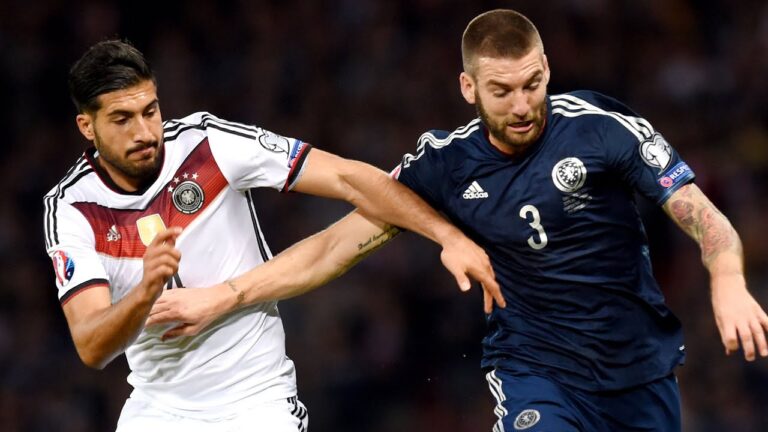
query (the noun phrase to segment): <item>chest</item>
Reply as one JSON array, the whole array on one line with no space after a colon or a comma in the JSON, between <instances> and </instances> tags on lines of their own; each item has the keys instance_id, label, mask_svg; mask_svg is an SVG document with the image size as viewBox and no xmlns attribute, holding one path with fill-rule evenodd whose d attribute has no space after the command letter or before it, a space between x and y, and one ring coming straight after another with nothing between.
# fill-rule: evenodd
<instances>
[{"instance_id":1,"label":"chest","mask_svg":"<svg viewBox=\"0 0 768 432\"><path fill-rule=\"evenodd\" d=\"M521 161L498 161L492 164L485 164L484 168L468 167L467 175L460 177L445 198L452 218L487 244L498 244L508 248L528 250L541 250L560 240L574 237L574 230L581 229L585 223L597 220L611 208L619 196L626 197L624 188L606 165L603 156L587 147L570 144L566 142L557 147L543 148L535 154Z\"/></svg>"}]
</instances>

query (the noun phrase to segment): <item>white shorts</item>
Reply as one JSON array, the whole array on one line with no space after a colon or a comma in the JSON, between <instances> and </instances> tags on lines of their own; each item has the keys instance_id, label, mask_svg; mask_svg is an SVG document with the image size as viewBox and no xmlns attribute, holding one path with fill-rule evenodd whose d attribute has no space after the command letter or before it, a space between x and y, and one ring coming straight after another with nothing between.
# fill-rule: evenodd
<instances>
[{"instance_id":1,"label":"white shorts","mask_svg":"<svg viewBox=\"0 0 768 432\"><path fill-rule=\"evenodd\" d=\"M169 412L153 406L151 402L134 398L130 398L126 401L118 421L116 432L152 432L156 431L173 432L306 432L308 425L308 415L306 407L295 396L281 400L262 403L237 412L218 417L202 418L198 416L190 417Z\"/></svg>"}]
</instances>

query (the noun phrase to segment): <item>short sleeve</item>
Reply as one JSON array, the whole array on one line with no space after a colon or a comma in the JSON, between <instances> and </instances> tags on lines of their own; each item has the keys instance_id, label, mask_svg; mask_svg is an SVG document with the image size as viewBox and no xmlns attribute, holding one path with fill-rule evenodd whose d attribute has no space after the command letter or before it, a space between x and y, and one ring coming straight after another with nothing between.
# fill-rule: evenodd
<instances>
[{"instance_id":1,"label":"short sleeve","mask_svg":"<svg viewBox=\"0 0 768 432\"><path fill-rule=\"evenodd\" d=\"M202 124L206 129L212 154L223 174L233 188L237 190L244 190L260 187L267 187L285 191L291 190L301 175L304 163L311 146L301 140L280 135L259 127L222 120L209 114L204 114Z\"/></svg>"},{"instance_id":2,"label":"short sleeve","mask_svg":"<svg viewBox=\"0 0 768 432\"><path fill-rule=\"evenodd\" d=\"M419 138L416 154L405 154L400 164L393 172L393 176L403 184L411 189L431 205L436 208L440 209L444 189L447 183L445 173L445 164L439 149L430 145L430 141L435 139L434 134L427 132Z\"/></svg>"},{"instance_id":3,"label":"short sleeve","mask_svg":"<svg viewBox=\"0 0 768 432\"><path fill-rule=\"evenodd\" d=\"M648 122L640 118L635 118L634 125L639 125L643 127L633 129L631 123L629 126L613 122L607 125L604 138L608 147L609 163L619 174L626 183L641 194L658 205L663 205L672 194L682 186L692 181L695 177L693 171L661 134L653 130Z\"/></svg>"},{"instance_id":4,"label":"short sleeve","mask_svg":"<svg viewBox=\"0 0 768 432\"><path fill-rule=\"evenodd\" d=\"M52 242L47 252L52 261L59 301L63 304L79 292L87 288L99 285L109 286L108 276L95 250L95 239L90 225L82 214L76 209L66 202L59 200L56 204L56 210L48 214Z\"/></svg>"}]
</instances>

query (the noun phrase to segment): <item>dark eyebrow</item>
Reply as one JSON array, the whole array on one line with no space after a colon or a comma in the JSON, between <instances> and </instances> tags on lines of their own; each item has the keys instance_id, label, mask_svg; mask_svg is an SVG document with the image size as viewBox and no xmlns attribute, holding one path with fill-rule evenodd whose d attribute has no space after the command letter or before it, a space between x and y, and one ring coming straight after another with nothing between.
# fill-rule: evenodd
<instances>
[{"instance_id":1,"label":"dark eyebrow","mask_svg":"<svg viewBox=\"0 0 768 432\"><path fill-rule=\"evenodd\" d=\"M129 117L133 115L132 111L118 109L108 113L107 116L113 117L118 116L122 116ZM141 111L143 113L158 106L159 106L159 101L156 97L155 99L146 105Z\"/></svg>"},{"instance_id":2,"label":"dark eyebrow","mask_svg":"<svg viewBox=\"0 0 768 432\"><path fill-rule=\"evenodd\" d=\"M531 77L526 80L526 85L528 85L535 81L543 78L543 71L538 69ZM507 84L492 79L487 82L487 85L491 86L495 86L504 89L508 90L512 88Z\"/></svg>"}]
</instances>

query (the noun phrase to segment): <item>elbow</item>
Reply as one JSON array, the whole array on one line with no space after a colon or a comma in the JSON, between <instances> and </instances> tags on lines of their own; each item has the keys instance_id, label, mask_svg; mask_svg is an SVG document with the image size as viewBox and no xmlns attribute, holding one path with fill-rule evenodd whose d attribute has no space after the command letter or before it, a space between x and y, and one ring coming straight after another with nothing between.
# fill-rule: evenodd
<instances>
[{"instance_id":1,"label":"elbow","mask_svg":"<svg viewBox=\"0 0 768 432\"><path fill-rule=\"evenodd\" d=\"M110 361L111 359L110 357L94 351L94 350L85 348L77 347L77 351L80 358L83 363L90 368L98 370L102 370Z\"/></svg>"}]
</instances>

